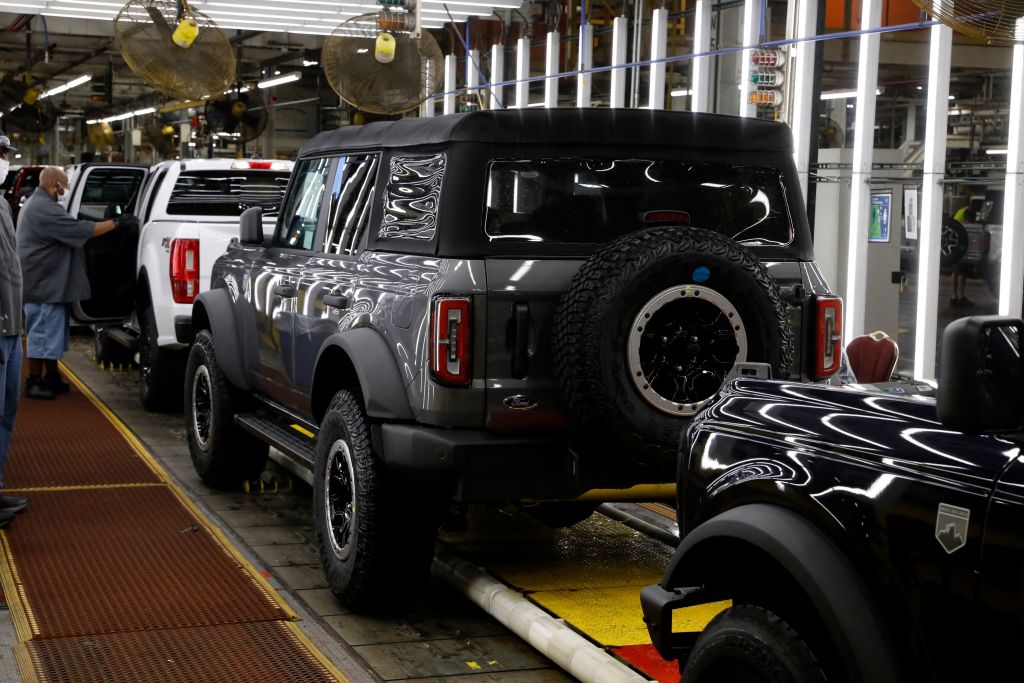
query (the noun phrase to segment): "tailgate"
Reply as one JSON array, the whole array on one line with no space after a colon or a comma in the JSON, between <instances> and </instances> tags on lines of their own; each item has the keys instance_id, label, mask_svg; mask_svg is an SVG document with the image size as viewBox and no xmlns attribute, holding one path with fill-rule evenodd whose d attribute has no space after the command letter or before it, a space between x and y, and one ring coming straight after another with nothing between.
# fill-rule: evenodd
<instances>
[{"instance_id":1,"label":"tailgate","mask_svg":"<svg viewBox=\"0 0 1024 683\"><path fill-rule=\"evenodd\" d=\"M572 423L562 404L551 366L550 340L555 307L583 260L487 259L486 266L488 289L486 311L487 346L485 367L486 381L486 422L488 427L499 431L564 427Z\"/></svg>"}]
</instances>

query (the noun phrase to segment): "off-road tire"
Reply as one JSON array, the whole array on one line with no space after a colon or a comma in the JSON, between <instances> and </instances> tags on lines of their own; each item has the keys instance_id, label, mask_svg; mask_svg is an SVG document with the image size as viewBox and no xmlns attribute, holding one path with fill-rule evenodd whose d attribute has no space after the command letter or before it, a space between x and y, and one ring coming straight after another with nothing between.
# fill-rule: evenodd
<instances>
[{"instance_id":1,"label":"off-road tire","mask_svg":"<svg viewBox=\"0 0 1024 683\"><path fill-rule=\"evenodd\" d=\"M774 613L760 606L746 604L733 606L716 616L700 635L682 671L682 681L689 683L719 683L725 681L732 683L825 683L826 678L819 663L807 643L795 629Z\"/></svg>"},{"instance_id":2,"label":"off-road tire","mask_svg":"<svg viewBox=\"0 0 1024 683\"><path fill-rule=\"evenodd\" d=\"M196 336L189 354L184 386L184 407L187 441L194 468L204 482L213 487L229 487L258 478L265 466L268 452L267 444L235 425L234 418L244 405L244 395L230 383L217 363L213 335L207 330L200 330ZM199 409L208 419L205 439L200 431L201 420L196 416L197 405L193 397L198 395L205 404ZM197 380L208 387L208 397L203 398L202 391L197 388ZM196 375L206 375L200 380Z\"/></svg>"},{"instance_id":3,"label":"off-road tire","mask_svg":"<svg viewBox=\"0 0 1024 683\"><path fill-rule=\"evenodd\" d=\"M595 253L576 274L555 312L552 346L554 350L553 369L567 407L587 436L605 452L651 454L671 478L681 432L690 419L654 408L635 385L627 357L628 340L635 319L648 301L669 288L704 287L720 294L741 317L747 339L747 362L769 362L775 377L786 377L794 352L793 335L777 285L751 250L717 233L696 228L658 227L626 235Z\"/></svg>"},{"instance_id":4,"label":"off-road tire","mask_svg":"<svg viewBox=\"0 0 1024 683\"><path fill-rule=\"evenodd\" d=\"M188 357L187 352L181 350L162 348L157 342L157 329L154 312L151 306L147 306L139 317L140 330L139 343L139 397L144 408L150 412L179 412L182 408L185 367Z\"/></svg>"},{"instance_id":5,"label":"off-road tire","mask_svg":"<svg viewBox=\"0 0 1024 683\"><path fill-rule=\"evenodd\" d=\"M315 538L323 572L333 593L351 610L363 613L392 613L407 607L428 577L440 521L441 507L416 487L390 472L373 451L369 424L359 396L343 389L336 393L322 421L317 438L314 471L314 516ZM345 523L339 524L349 532L339 539L329 517L328 500L344 509L349 504ZM329 467L340 475L329 481Z\"/></svg>"},{"instance_id":6,"label":"off-road tire","mask_svg":"<svg viewBox=\"0 0 1024 683\"><path fill-rule=\"evenodd\" d=\"M579 501L566 501L568 502L540 503L525 510L528 514L551 529L559 529L571 527L584 521L592 516L599 506L601 502Z\"/></svg>"},{"instance_id":7,"label":"off-road tire","mask_svg":"<svg viewBox=\"0 0 1024 683\"><path fill-rule=\"evenodd\" d=\"M93 344L94 358L99 365L106 368L129 367L132 362L132 354L130 350L110 337L105 326L94 326L93 331Z\"/></svg>"},{"instance_id":8,"label":"off-road tire","mask_svg":"<svg viewBox=\"0 0 1024 683\"><path fill-rule=\"evenodd\" d=\"M940 266L947 269L960 262L969 249L969 236L965 227L958 221L947 215L943 215L942 220L940 239Z\"/></svg>"}]
</instances>

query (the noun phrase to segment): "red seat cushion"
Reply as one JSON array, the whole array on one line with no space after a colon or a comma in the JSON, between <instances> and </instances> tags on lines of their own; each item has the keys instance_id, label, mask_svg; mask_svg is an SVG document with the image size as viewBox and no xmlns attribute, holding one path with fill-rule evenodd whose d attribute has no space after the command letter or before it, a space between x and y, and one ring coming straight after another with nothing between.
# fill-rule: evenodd
<instances>
[{"instance_id":1,"label":"red seat cushion","mask_svg":"<svg viewBox=\"0 0 1024 683\"><path fill-rule=\"evenodd\" d=\"M879 332L872 335L866 335L858 337L851 341L847 347L847 355L852 370L859 383L869 383L884 382L890 380L898 359L898 346L894 340L887 336L880 337Z\"/></svg>"}]
</instances>

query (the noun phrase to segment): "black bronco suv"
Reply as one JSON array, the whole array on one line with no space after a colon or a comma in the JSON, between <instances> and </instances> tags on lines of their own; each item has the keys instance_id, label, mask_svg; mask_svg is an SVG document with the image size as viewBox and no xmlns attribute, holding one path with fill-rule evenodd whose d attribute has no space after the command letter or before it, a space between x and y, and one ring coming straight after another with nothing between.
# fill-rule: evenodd
<instances>
[{"instance_id":1,"label":"black bronco suv","mask_svg":"<svg viewBox=\"0 0 1024 683\"><path fill-rule=\"evenodd\" d=\"M644 588L640 600L653 642L665 659L678 659L686 683L766 683L1021 682L1024 676L1024 375L1020 352L1024 322L990 316L956 320L945 329L938 397L744 379L728 383L718 398L690 424L681 447L678 502L681 543L661 583ZM672 633L672 613L679 608L726 600L733 602L700 633ZM889 392L903 392L901 384L880 387Z\"/></svg>"},{"instance_id":2,"label":"black bronco suv","mask_svg":"<svg viewBox=\"0 0 1024 683\"><path fill-rule=\"evenodd\" d=\"M586 517L602 501L671 497L681 427L714 395L738 361L768 364L775 375L805 382L834 373L840 362L841 301L830 295L816 267L786 127L751 119L635 110L507 110L369 124L320 134L301 149L274 233L264 237L258 209L243 214L240 238L215 265L209 291L199 295L193 310L194 342L185 387L188 440L196 469L207 482L224 484L259 474L271 444L276 458L314 485L318 547L330 587L353 609L373 609L403 602L429 567L440 514L453 502L525 506L550 524L567 525Z\"/></svg>"}]
</instances>

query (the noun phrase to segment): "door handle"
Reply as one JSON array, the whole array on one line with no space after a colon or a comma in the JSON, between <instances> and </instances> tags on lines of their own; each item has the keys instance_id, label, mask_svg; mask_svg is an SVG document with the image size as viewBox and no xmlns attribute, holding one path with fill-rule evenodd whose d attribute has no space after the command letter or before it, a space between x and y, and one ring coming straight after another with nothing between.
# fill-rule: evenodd
<instances>
[{"instance_id":1,"label":"door handle","mask_svg":"<svg viewBox=\"0 0 1024 683\"><path fill-rule=\"evenodd\" d=\"M274 294L283 298L291 298L296 297L297 293L296 287L294 285L286 284L276 284L273 288Z\"/></svg>"},{"instance_id":2,"label":"door handle","mask_svg":"<svg viewBox=\"0 0 1024 683\"><path fill-rule=\"evenodd\" d=\"M348 300L346 296L337 294L328 294L323 297L323 301L326 306L334 308L343 309L348 307Z\"/></svg>"}]
</instances>

